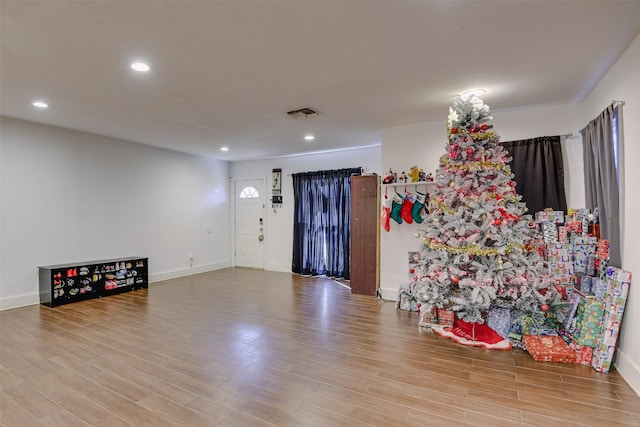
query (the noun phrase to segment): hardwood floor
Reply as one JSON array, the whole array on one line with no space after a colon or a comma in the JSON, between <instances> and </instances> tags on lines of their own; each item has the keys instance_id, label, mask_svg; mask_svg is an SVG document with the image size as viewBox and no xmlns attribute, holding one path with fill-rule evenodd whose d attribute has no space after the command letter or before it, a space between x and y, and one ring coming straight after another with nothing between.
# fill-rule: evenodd
<instances>
[{"instance_id":1,"label":"hardwood floor","mask_svg":"<svg viewBox=\"0 0 640 427\"><path fill-rule=\"evenodd\" d=\"M153 426L174 425L197 426L389 426L412 425L445 426L559 426L578 425L611 426L640 424L640 399L616 372L599 374L587 366L534 362L525 351L491 351L460 346L417 326L417 314L396 310L393 302L378 302L374 297L355 295L332 280L247 269L228 269L152 284L150 289L53 308L34 306L0 312L0 422L2 426Z\"/></svg>"}]
</instances>

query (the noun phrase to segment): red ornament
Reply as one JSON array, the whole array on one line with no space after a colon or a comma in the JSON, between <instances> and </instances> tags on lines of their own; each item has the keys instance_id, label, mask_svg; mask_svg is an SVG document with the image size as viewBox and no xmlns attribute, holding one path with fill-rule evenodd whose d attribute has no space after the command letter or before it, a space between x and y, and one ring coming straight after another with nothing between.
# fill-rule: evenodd
<instances>
[{"instance_id":1,"label":"red ornament","mask_svg":"<svg viewBox=\"0 0 640 427\"><path fill-rule=\"evenodd\" d=\"M501 225L502 223L502 219L498 218L494 220L493 223L495 225Z\"/></svg>"},{"instance_id":2,"label":"red ornament","mask_svg":"<svg viewBox=\"0 0 640 427\"><path fill-rule=\"evenodd\" d=\"M541 310L545 312L547 312L549 310L549 306L546 304L542 304L541 306Z\"/></svg>"},{"instance_id":3,"label":"red ornament","mask_svg":"<svg viewBox=\"0 0 640 427\"><path fill-rule=\"evenodd\" d=\"M489 127L489 126L485 124L484 123L481 127L482 130L485 131L490 128Z\"/></svg>"},{"instance_id":4,"label":"red ornament","mask_svg":"<svg viewBox=\"0 0 640 427\"><path fill-rule=\"evenodd\" d=\"M454 134L458 133L458 129L454 127L454 128L451 129L451 133Z\"/></svg>"},{"instance_id":5,"label":"red ornament","mask_svg":"<svg viewBox=\"0 0 640 427\"><path fill-rule=\"evenodd\" d=\"M515 187L516 186L516 182L514 181L510 181L509 184L511 187Z\"/></svg>"},{"instance_id":6,"label":"red ornament","mask_svg":"<svg viewBox=\"0 0 640 427\"><path fill-rule=\"evenodd\" d=\"M467 154L467 155L471 156L473 154L474 150L471 148L467 148L466 152Z\"/></svg>"},{"instance_id":7,"label":"red ornament","mask_svg":"<svg viewBox=\"0 0 640 427\"><path fill-rule=\"evenodd\" d=\"M452 276L451 279L452 283L457 284L459 283L459 278L456 276Z\"/></svg>"}]
</instances>

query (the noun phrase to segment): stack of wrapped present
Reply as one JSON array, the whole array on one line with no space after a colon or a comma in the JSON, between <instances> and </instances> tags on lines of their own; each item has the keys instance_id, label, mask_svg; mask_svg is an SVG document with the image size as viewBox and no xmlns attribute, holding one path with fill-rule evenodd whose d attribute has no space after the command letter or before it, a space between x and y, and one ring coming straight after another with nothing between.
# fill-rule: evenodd
<instances>
[{"instance_id":1,"label":"stack of wrapped present","mask_svg":"<svg viewBox=\"0 0 640 427\"><path fill-rule=\"evenodd\" d=\"M606 289L602 300L604 304L604 318L602 326L602 331L596 343L593 353L591 364L597 371L608 372L612 363L628 294L631 281L631 273L623 270L612 267L608 267L605 274Z\"/></svg>"},{"instance_id":2,"label":"stack of wrapped present","mask_svg":"<svg viewBox=\"0 0 640 427\"><path fill-rule=\"evenodd\" d=\"M418 272L418 267L420 259L420 253L415 251L408 252L408 274L409 282L401 284L396 302L398 309L409 311L418 311L418 306L416 294L418 282L420 278Z\"/></svg>"},{"instance_id":3,"label":"stack of wrapped present","mask_svg":"<svg viewBox=\"0 0 640 427\"><path fill-rule=\"evenodd\" d=\"M631 273L608 265L609 259L609 241L588 233L596 229L598 214L587 209L569 209L566 217L562 211L548 210L536 213L534 222L529 226L541 228L543 239L532 243L548 264L550 277L568 307L562 322L547 315L543 324L537 324L532 318L511 309L496 307L491 307L485 315L486 325L514 347L526 349L534 360L584 364L604 373L608 372L612 364L631 280ZM398 297L398 309L420 311L420 326L452 326L456 320L454 311L435 307L420 307L416 299L417 284L420 280L418 269L419 252L409 252L409 284L401 285Z\"/></svg>"},{"instance_id":4,"label":"stack of wrapped present","mask_svg":"<svg viewBox=\"0 0 640 427\"><path fill-rule=\"evenodd\" d=\"M612 363L625 305L631 279L631 273L612 267L608 267L609 255L609 241L588 233L596 228L593 223L598 217L597 209L593 214L587 209L569 209L563 221L559 220L561 212L555 211L545 211L536 214L536 220L539 224L545 240L546 254L551 279L566 288L566 297L569 303L564 321L556 326L556 330L562 340L575 356L573 362L593 366L597 371L608 372ZM566 349L557 338L544 340L546 352L552 347L557 353L558 357L544 356L546 360L569 361L570 358L565 357ZM525 334L523 340L524 345L536 360L542 360L540 354L540 345ZM552 225L557 228L557 232L552 230ZM527 343L534 344L531 350Z\"/></svg>"}]
</instances>

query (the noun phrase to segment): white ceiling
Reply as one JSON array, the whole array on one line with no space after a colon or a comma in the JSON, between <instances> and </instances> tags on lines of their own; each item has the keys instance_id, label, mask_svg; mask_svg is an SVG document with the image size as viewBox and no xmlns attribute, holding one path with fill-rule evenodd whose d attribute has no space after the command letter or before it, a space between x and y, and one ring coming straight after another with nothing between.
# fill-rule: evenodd
<instances>
[{"instance_id":1,"label":"white ceiling","mask_svg":"<svg viewBox=\"0 0 640 427\"><path fill-rule=\"evenodd\" d=\"M495 111L582 101L640 31L640 1L302 1L19 1L1 0L0 103L4 115L221 159L240 160L378 145L382 127L445 119L452 99L463 90L473 87L486 87L485 101ZM298 121L287 116L286 111L309 106L320 113L315 117ZM128 63L137 58L146 60L153 69L147 75L134 74ZM35 110L30 103L37 98L50 102L47 110ZM307 132L317 136L311 143L302 139ZM231 148L227 154L218 151L223 144Z\"/></svg>"}]
</instances>

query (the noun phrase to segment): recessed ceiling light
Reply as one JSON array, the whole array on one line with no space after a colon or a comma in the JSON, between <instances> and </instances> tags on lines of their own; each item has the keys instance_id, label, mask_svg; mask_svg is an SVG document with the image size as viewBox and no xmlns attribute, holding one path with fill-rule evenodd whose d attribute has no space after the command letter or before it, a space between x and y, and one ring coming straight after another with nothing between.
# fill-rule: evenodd
<instances>
[{"instance_id":1,"label":"recessed ceiling light","mask_svg":"<svg viewBox=\"0 0 640 427\"><path fill-rule=\"evenodd\" d=\"M36 101L32 103L33 106L39 108L44 109L49 107L49 106L46 102L42 101Z\"/></svg>"},{"instance_id":2,"label":"recessed ceiling light","mask_svg":"<svg viewBox=\"0 0 640 427\"><path fill-rule=\"evenodd\" d=\"M221 147L220 146L220 151L227 152L229 151L229 148L225 146Z\"/></svg>"},{"instance_id":3,"label":"recessed ceiling light","mask_svg":"<svg viewBox=\"0 0 640 427\"><path fill-rule=\"evenodd\" d=\"M470 89L463 92L462 95L463 97L472 96L479 96L483 95L487 92L486 89L480 88L473 88L475 89Z\"/></svg>"},{"instance_id":4,"label":"recessed ceiling light","mask_svg":"<svg viewBox=\"0 0 640 427\"><path fill-rule=\"evenodd\" d=\"M307 135L303 138L307 141L310 141L315 139L316 138L312 135Z\"/></svg>"},{"instance_id":5,"label":"recessed ceiling light","mask_svg":"<svg viewBox=\"0 0 640 427\"><path fill-rule=\"evenodd\" d=\"M135 62L131 64L131 68L136 71L143 72L148 72L150 69L149 65L145 64L147 63L139 62Z\"/></svg>"}]
</instances>

